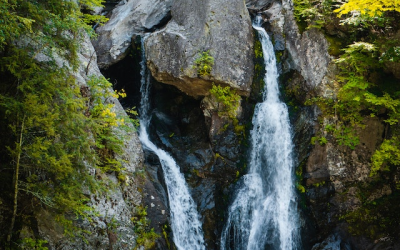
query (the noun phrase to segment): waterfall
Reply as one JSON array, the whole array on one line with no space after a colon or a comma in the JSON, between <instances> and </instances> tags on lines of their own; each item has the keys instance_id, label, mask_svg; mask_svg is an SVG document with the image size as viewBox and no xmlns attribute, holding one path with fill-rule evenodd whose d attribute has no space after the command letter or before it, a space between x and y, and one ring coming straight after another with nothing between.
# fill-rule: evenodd
<instances>
[{"instance_id":1,"label":"waterfall","mask_svg":"<svg viewBox=\"0 0 400 250\"><path fill-rule=\"evenodd\" d=\"M252 27L258 32L261 41L264 58L266 73L264 78L265 84L263 96L263 102L256 105L252 122L254 127L251 133L251 150L248 173L242 177L238 184L236 193L233 202L229 208L227 221L221 236L221 249L250 250L278 249L282 250L301 249L299 241L297 205L295 201L295 196L293 172L292 138L287 106L279 100L278 73L274 49L267 33L261 26L261 18L257 17Z\"/></svg>"},{"instance_id":2,"label":"waterfall","mask_svg":"<svg viewBox=\"0 0 400 250\"><path fill-rule=\"evenodd\" d=\"M170 216L174 242L178 250L204 250L205 248L202 227L196 207L195 203L191 196L183 175L175 161L167 152L157 147L154 143L150 141L147 130L151 120L149 96L150 84L150 75L147 73L144 44L145 37L142 41L141 87L140 128L139 138L145 148L154 152L159 158L162 167L169 198Z\"/></svg>"}]
</instances>

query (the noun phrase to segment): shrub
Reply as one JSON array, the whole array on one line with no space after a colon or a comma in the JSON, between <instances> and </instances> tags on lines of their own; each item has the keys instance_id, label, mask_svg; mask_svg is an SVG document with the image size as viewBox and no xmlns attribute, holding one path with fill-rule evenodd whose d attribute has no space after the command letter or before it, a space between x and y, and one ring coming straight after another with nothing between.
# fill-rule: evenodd
<instances>
[{"instance_id":1,"label":"shrub","mask_svg":"<svg viewBox=\"0 0 400 250\"><path fill-rule=\"evenodd\" d=\"M214 59L209 53L209 51L207 51L200 53L200 54L195 61L195 65L192 67L198 70L197 71L198 75L202 76L206 76L210 75L212 68L214 64Z\"/></svg>"}]
</instances>

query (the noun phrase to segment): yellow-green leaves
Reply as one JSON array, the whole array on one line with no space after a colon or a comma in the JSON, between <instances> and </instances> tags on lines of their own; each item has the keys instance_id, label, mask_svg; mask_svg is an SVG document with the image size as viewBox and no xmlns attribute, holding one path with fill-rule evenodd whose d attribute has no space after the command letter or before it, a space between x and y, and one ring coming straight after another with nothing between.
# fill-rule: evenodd
<instances>
[{"instance_id":1,"label":"yellow-green leaves","mask_svg":"<svg viewBox=\"0 0 400 250\"><path fill-rule=\"evenodd\" d=\"M17 9L18 9L18 0L10 0L6 1L2 0L0 3L0 52L9 42L18 37L25 32L32 32L32 24L36 21L28 17L23 17L22 13L18 13Z\"/></svg>"},{"instance_id":2,"label":"yellow-green leaves","mask_svg":"<svg viewBox=\"0 0 400 250\"><path fill-rule=\"evenodd\" d=\"M400 165L400 155L399 140L400 138L396 137L393 137L389 140L384 140L380 147L373 155L371 159L372 161L370 176L372 176L376 175L378 171L389 171L389 164L398 165Z\"/></svg>"},{"instance_id":3,"label":"yellow-green leaves","mask_svg":"<svg viewBox=\"0 0 400 250\"><path fill-rule=\"evenodd\" d=\"M219 115L223 116L227 116L232 119L236 119L236 113L240 105L240 96L233 91L230 87L222 87L218 85L213 84L212 88L210 90L211 95L213 95L221 105L221 107L219 107Z\"/></svg>"},{"instance_id":4,"label":"yellow-green leaves","mask_svg":"<svg viewBox=\"0 0 400 250\"><path fill-rule=\"evenodd\" d=\"M209 51L205 51L205 52L200 53L194 63L196 64L192 67L198 70L197 71L198 75L202 76L206 76L210 75L212 68L214 64L214 59L209 53Z\"/></svg>"},{"instance_id":5,"label":"yellow-green leaves","mask_svg":"<svg viewBox=\"0 0 400 250\"><path fill-rule=\"evenodd\" d=\"M381 16L384 12L389 11L396 11L400 12L400 1L396 0L378 0L380 1L374 0L349 0L347 3L343 4L340 8L335 10L334 12L338 13L339 18L340 17L353 11L358 11L363 15L367 15L372 17L377 16Z\"/></svg>"},{"instance_id":6,"label":"yellow-green leaves","mask_svg":"<svg viewBox=\"0 0 400 250\"><path fill-rule=\"evenodd\" d=\"M258 58L263 58L263 53L261 43L260 41L256 40L254 43L254 47L255 57Z\"/></svg>"},{"instance_id":7,"label":"yellow-green leaves","mask_svg":"<svg viewBox=\"0 0 400 250\"><path fill-rule=\"evenodd\" d=\"M119 119L113 109L113 105L107 98L125 96L123 92L116 93L110 89L111 84L103 78L98 79L92 78L93 87L91 95L85 95L84 86L78 86L71 71L77 68L79 62L77 53L84 31L93 29L86 23L104 21L104 17L83 14L83 8L85 13L102 4L103 0L84 0L80 1L60 0L0 0L0 82L0 135L2 142L0 149L0 170L10 181L7 185L11 186L14 172L19 173L18 184L21 188L13 188L18 192L24 193L23 198L32 200L32 204L48 207L60 215L59 220L71 236L79 234L72 222L63 216L74 214L82 219L90 220L89 216L93 215L93 210L88 204L88 199L82 192L89 189L93 193L105 191L106 179L98 180L87 171L89 166L97 171L122 171L121 162L116 158L123 140L113 133L112 129L123 124L123 119ZM59 66L55 57L62 57L67 66ZM36 61L38 54L46 56L46 60ZM25 212L17 211L23 216Z\"/></svg>"}]
</instances>

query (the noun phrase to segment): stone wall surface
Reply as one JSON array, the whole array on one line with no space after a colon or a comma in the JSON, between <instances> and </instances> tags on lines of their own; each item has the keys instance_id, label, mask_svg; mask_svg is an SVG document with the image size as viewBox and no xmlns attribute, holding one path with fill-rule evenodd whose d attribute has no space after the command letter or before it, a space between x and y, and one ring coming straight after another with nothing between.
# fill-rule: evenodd
<instances>
[{"instance_id":1,"label":"stone wall surface","mask_svg":"<svg viewBox=\"0 0 400 250\"><path fill-rule=\"evenodd\" d=\"M195 97L207 95L213 82L229 86L235 89L242 95L248 95L253 74L253 37L250 18L244 2L240 0L207 0L203 1L189 0L175 0L171 9L172 18L166 27L148 36L145 43L147 63L154 77L161 82L174 85L187 94ZM214 64L209 75L199 75L196 68L195 60L200 57L201 53L207 51L214 59Z\"/></svg>"},{"instance_id":2,"label":"stone wall surface","mask_svg":"<svg viewBox=\"0 0 400 250\"><path fill-rule=\"evenodd\" d=\"M151 30L157 25L165 19L169 17L170 8L173 0L124 0L119 3L112 11L108 22L104 25L97 28L95 32L99 35L93 42L93 44L96 49L98 57L98 64L100 68L105 68L119 61L124 58L131 44L131 40L134 35L143 35L145 31Z\"/></svg>"}]
</instances>

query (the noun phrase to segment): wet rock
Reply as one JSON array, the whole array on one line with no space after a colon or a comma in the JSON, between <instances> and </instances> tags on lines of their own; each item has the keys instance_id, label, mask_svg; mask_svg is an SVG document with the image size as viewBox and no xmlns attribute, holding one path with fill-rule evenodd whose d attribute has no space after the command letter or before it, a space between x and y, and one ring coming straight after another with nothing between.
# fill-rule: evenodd
<instances>
[{"instance_id":1,"label":"wet rock","mask_svg":"<svg viewBox=\"0 0 400 250\"><path fill-rule=\"evenodd\" d=\"M343 241L339 235L335 234L328 236L322 243L319 243L313 246L312 250L351 250L350 244L347 243Z\"/></svg>"},{"instance_id":2,"label":"wet rock","mask_svg":"<svg viewBox=\"0 0 400 250\"><path fill-rule=\"evenodd\" d=\"M158 161L155 165L146 165L146 171L149 178L146 178L144 185L143 194L143 202L147 210L147 217L150 218L150 228L153 228L155 232L161 236L161 237L156 240L156 249L168 249L168 245L163 235L164 226L169 225L170 221L169 222L170 215L167 190L164 181L161 166ZM146 155L150 157L150 154Z\"/></svg>"},{"instance_id":3,"label":"wet rock","mask_svg":"<svg viewBox=\"0 0 400 250\"><path fill-rule=\"evenodd\" d=\"M304 161L309 155L311 138L314 134L314 121L315 113L312 108L306 107L300 110L295 118L293 122L293 129L294 135L293 142L296 156L297 160L296 162L300 163Z\"/></svg>"},{"instance_id":4,"label":"wet rock","mask_svg":"<svg viewBox=\"0 0 400 250\"><path fill-rule=\"evenodd\" d=\"M274 2L271 8L263 12L267 15L273 33L280 34L285 38L285 47L289 54L291 59L286 70L292 69L300 72L306 82L306 89L315 89L321 82L327 72L327 68L331 60L331 58L328 52L328 43L323 34L318 29L311 29L306 31L301 34L296 23L293 13L293 1L283 0L282 3L278 2Z\"/></svg>"},{"instance_id":5,"label":"wet rock","mask_svg":"<svg viewBox=\"0 0 400 250\"><path fill-rule=\"evenodd\" d=\"M198 186L194 187L191 193L194 199L198 205L198 210L201 216L203 226L204 236L206 240L207 244L207 249L216 249L215 242L215 232L216 226L217 212L215 208L215 198L216 200L215 193L216 185L215 180L211 178L207 178L202 180Z\"/></svg>"},{"instance_id":6,"label":"wet rock","mask_svg":"<svg viewBox=\"0 0 400 250\"><path fill-rule=\"evenodd\" d=\"M221 190L231 184L235 179L237 170L236 165L238 160L241 156L240 145L236 139L236 135L232 130L232 126L223 132L216 130L215 142L210 141L209 128L206 124L206 118L201 107L201 101L188 96L172 86L154 82L151 99L156 100L150 130L155 143L160 147L166 149L174 158L184 175L201 217L207 249L217 249L219 238L219 228L222 220L223 212L226 208L226 198ZM157 160L149 154L145 157L155 165Z\"/></svg>"},{"instance_id":7,"label":"wet rock","mask_svg":"<svg viewBox=\"0 0 400 250\"><path fill-rule=\"evenodd\" d=\"M165 28L150 35L145 41L147 64L153 75L158 81L176 86L182 91L189 95L197 97L209 94L212 82L230 86L238 91L243 95L248 95L253 74L253 39L250 18L243 1L237 0L232 1L224 0L211 1L181 0L175 0L172 7L172 18ZM210 56L214 58L214 64L209 75L198 75L195 65L195 60L200 57L200 53L209 51Z\"/></svg>"},{"instance_id":8,"label":"wet rock","mask_svg":"<svg viewBox=\"0 0 400 250\"><path fill-rule=\"evenodd\" d=\"M322 129L329 124L334 124L334 120L324 118L321 128L316 129L320 135L325 136L329 141L323 146L316 142L311 151L305 169L304 177L308 186L307 195L309 197L310 207L317 224L320 229L320 237L328 234L333 228L338 227L339 223L338 218L342 215L359 208L365 201L361 200L360 195L364 193L369 194L365 198L371 201L389 195L392 191L389 186L382 186L376 185L373 192L364 190L358 186L372 181L369 176L370 170L370 159L377 146L382 142L384 127L378 118L367 118L364 122L366 125L365 130L359 129L358 134L361 143L357 146L353 150L346 146L340 146L335 143L333 138ZM326 187L330 187L331 192L327 196ZM346 240L350 240L351 236L346 236Z\"/></svg>"},{"instance_id":9,"label":"wet rock","mask_svg":"<svg viewBox=\"0 0 400 250\"><path fill-rule=\"evenodd\" d=\"M125 0L120 2L112 11L109 21L104 25L97 28L96 32L98 35L97 39L93 41L98 57L98 64L100 68L105 68L115 63L124 58L131 44L131 40L134 35L142 35L146 31L151 29L162 22L169 17L170 8L173 0Z\"/></svg>"}]
</instances>

